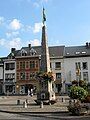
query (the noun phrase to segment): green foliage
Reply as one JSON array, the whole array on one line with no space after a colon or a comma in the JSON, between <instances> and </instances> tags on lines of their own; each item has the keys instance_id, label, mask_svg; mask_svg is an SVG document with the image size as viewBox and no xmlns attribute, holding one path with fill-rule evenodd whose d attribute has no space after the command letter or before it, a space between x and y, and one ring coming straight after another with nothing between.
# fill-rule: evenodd
<instances>
[{"instance_id":1,"label":"green foliage","mask_svg":"<svg viewBox=\"0 0 90 120\"><path fill-rule=\"evenodd\" d=\"M38 72L36 76L38 80L42 80L43 79L47 81L54 81L54 78L52 72L39 72L39 74Z\"/></svg>"},{"instance_id":2,"label":"green foliage","mask_svg":"<svg viewBox=\"0 0 90 120\"><path fill-rule=\"evenodd\" d=\"M81 107L79 102L75 102L77 103L69 104L69 106L67 107L69 111L70 112L74 115L80 115Z\"/></svg>"},{"instance_id":3,"label":"green foliage","mask_svg":"<svg viewBox=\"0 0 90 120\"><path fill-rule=\"evenodd\" d=\"M77 99L82 100L86 98L88 94L88 92L83 88L79 86L71 86L70 93L70 97L73 99Z\"/></svg>"},{"instance_id":4,"label":"green foliage","mask_svg":"<svg viewBox=\"0 0 90 120\"><path fill-rule=\"evenodd\" d=\"M75 81L72 81L72 85L78 86L78 83L80 87L82 87L87 90L87 84L85 80L79 80L79 84L77 80L73 80Z\"/></svg>"},{"instance_id":5,"label":"green foliage","mask_svg":"<svg viewBox=\"0 0 90 120\"><path fill-rule=\"evenodd\" d=\"M69 104L68 108L69 112L70 112L74 115L78 115L86 113L86 111L90 108L86 105L82 105L80 101L78 99L76 103Z\"/></svg>"}]
</instances>

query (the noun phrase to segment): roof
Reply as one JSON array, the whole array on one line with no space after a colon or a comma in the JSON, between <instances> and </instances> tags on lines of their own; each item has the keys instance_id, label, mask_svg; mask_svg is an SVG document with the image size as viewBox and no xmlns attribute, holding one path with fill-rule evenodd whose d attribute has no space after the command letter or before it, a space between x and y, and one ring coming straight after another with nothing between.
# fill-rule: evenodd
<instances>
[{"instance_id":1,"label":"roof","mask_svg":"<svg viewBox=\"0 0 90 120\"><path fill-rule=\"evenodd\" d=\"M30 50L33 49L36 51L36 55L41 55L41 46L32 46L31 49L28 47L23 47L22 46L21 50L16 50L15 52L14 50L14 55L18 57L19 56L21 56L21 51L22 50L25 50L27 52L27 56L30 56ZM64 46L51 46L53 47L49 47L50 58L51 57L58 57L63 56ZM12 54L11 53L7 56L10 57Z\"/></svg>"},{"instance_id":2,"label":"roof","mask_svg":"<svg viewBox=\"0 0 90 120\"><path fill-rule=\"evenodd\" d=\"M61 46L50 46L49 49L50 58L57 58L64 57L68 58L69 57L83 57L90 56L90 45L89 47L85 46L73 46L69 47ZM13 55L17 57L21 56L21 51L25 51L27 54L27 56L30 56L30 50L35 52L36 54L34 55L41 55L41 46L31 46L30 48L28 47L23 47L19 50L15 50L13 53L15 54ZM12 53L10 53L7 57L13 56L12 55Z\"/></svg>"},{"instance_id":3,"label":"roof","mask_svg":"<svg viewBox=\"0 0 90 120\"><path fill-rule=\"evenodd\" d=\"M64 57L77 57L86 56L90 56L90 47L82 46L73 46L71 47L65 47L65 50Z\"/></svg>"},{"instance_id":4,"label":"roof","mask_svg":"<svg viewBox=\"0 0 90 120\"><path fill-rule=\"evenodd\" d=\"M63 56L64 51L64 47L66 46L51 46L53 47L49 47L50 58L51 57L56 57Z\"/></svg>"},{"instance_id":5,"label":"roof","mask_svg":"<svg viewBox=\"0 0 90 120\"><path fill-rule=\"evenodd\" d=\"M4 60L5 59L8 57L0 57L0 64L2 64Z\"/></svg>"}]
</instances>

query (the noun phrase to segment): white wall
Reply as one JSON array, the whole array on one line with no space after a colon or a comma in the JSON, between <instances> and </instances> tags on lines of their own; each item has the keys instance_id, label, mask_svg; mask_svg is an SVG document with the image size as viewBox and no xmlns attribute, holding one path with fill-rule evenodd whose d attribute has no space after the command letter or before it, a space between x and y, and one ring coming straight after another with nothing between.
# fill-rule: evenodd
<instances>
[{"instance_id":1,"label":"white wall","mask_svg":"<svg viewBox=\"0 0 90 120\"><path fill-rule=\"evenodd\" d=\"M0 67L0 79L3 79L3 67Z\"/></svg>"},{"instance_id":2,"label":"white wall","mask_svg":"<svg viewBox=\"0 0 90 120\"><path fill-rule=\"evenodd\" d=\"M8 73L6 74L11 73L15 73L15 81L13 82L16 82L16 62L14 61L8 61L4 62L4 83L5 81L5 74ZM15 63L15 69L13 70L5 70L6 65L5 67L6 62L7 63Z\"/></svg>"},{"instance_id":3,"label":"white wall","mask_svg":"<svg viewBox=\"0 0 90 120\"><path fill-rule=\"evenodd\" d=\"M82 62L80 63L84 62L87 62L88 64L88 70L87 69L86 71L88 71L88 76L89 80L88 82L90 82L90 73L89 75L90 71L90 57L79 57L77 58L65 58L64 61L64 74L66 81L66 82L70 82L72 80L76 80L76 68L75 63L78 62ZM85 70L81 70L81 72L84 72ZM70 75L70 70L71 72L71 78ZM83 76L81 75L82 78L80 79L83 79ZM81 65L81 67L82 67L82 66Z\"/></svg>"},{"instance_id":4,"label":"white wall","mask_svg":"<svg viewBox=\"0 0 90 120\"><path fill-rule=\"evenodd\" d=\"M56 59L52 59L50 60L51 64L52 71L54 74L59 73L61 73L62 79L63 81L64 79L64 62L62 57L62 59L60 58L61 59L54 58ZM55 63L57 62L61 62L61 69L55 69ZM55 77L56 77L56 76L55 75Z\"/></svg>"}]
</instances>

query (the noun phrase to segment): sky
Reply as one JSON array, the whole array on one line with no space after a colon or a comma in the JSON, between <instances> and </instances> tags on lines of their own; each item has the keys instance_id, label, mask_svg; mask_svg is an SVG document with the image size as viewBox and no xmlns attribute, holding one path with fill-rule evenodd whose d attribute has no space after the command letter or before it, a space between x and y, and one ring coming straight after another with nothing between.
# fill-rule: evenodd
<instances>
[{"instance_id":1,"label":"sky","mask_svg":"<svg viewBox=\"0 0 90 120\"><path fill-rule=\"evenodd\" d=\"M85 43L90 41L90 0L0 0L0 57L6 57L10 52L11 48L21 49L21 47L25 47L29 45L27 44L31 44L32 46L36 46L41 45L41 38L42 18L42 13L43 5L45 9L46 21L46 29L48 41L48 45L51 46L59 46L63 45L68 46L74 46L85 45Z\"/></svg>"}]
</instances>

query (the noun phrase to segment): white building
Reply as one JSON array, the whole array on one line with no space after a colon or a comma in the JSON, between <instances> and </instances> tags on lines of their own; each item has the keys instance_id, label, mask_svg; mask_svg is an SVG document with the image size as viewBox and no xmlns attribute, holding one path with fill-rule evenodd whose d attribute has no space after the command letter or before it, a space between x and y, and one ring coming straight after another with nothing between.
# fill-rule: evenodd
<instances>
[{"instance_id":1,"label":"white building","mask_svg":"<svg viewBox=\"0 0 90 120\"><path fill-rule=\"evenodd\" d=\"M76 80L85 80L89 85L90 83L90 50L90 44L87 43L86 45L82 46L73 46L69 47L61 46L53 46L49 47L50 61L50 63L51 69L55 76L55 83L53 84L53 88L55 92L60 94L63 93L68 93L70 85L71 85L71 81ZM19 50L12 49L11 53L8 55L7 59L4 59L4 82L3 81L4 87L4 93L15 93L16 78L16 61L15 57L17 57L18 56L20 51ZM39 46L35 47L34 48L37 53L37 55L41 55L41 47ZM0 79L3 79L3 68L1 65L0 68ZM77 74L77 67L79 70L80 74L78 77ZM29 50L28 47L25 47L25 49L29 54ZM13 52L14 54L14 55L12 54ZM12 51L14 50L14 52Z\"/></svg>"},{"instance_id":2,"label":"white building","mask_svg":"<svg viewBox=\"0 0 90 120\"><path fill-rule=\"evenodd\" d=\"M51 70L54 74L55 78L55 85L54 83L53 88L55 92L55 93L59 93L59 95L62 91L63 93L62 84L64 81L64 57L63 59L64 55L63 57L64 51L65 46L52 46L54 47L49 47L50 57L50 62Z\"/></svg>"},{"instance_id":3,"label":"white building","mask_svg":"<svg viewBox=\"0 0 90 120\"><path fill-rule=\"evenodd\" d=\"M4 59L4 82L3 80L4 92L6 94L15 94L15 90L16 80L16 66L15 55L13 53L15 52L15 48L13 48L12 47L11 52L7 57L8 58Z\"/></svg>"},{"instance_id":4,"label":"white building","mask_svg":"<svg viewBox=\"0 0 90 120\"><path fill-rule=\"evenodd\" d=\"M64 69L65 85L65 91L68 92L69 88L70 84L71 86L71 81L75 80L79 81L80 80L85 80L89 85L90 81L90 73L89 75L90 71L90 44L87 45L87 44L84 46L77 46L69 47L65 47L64 62ZM78 77L77 73L77 70L79 69L80 74Z\"/></svg>"}]
</instances>

